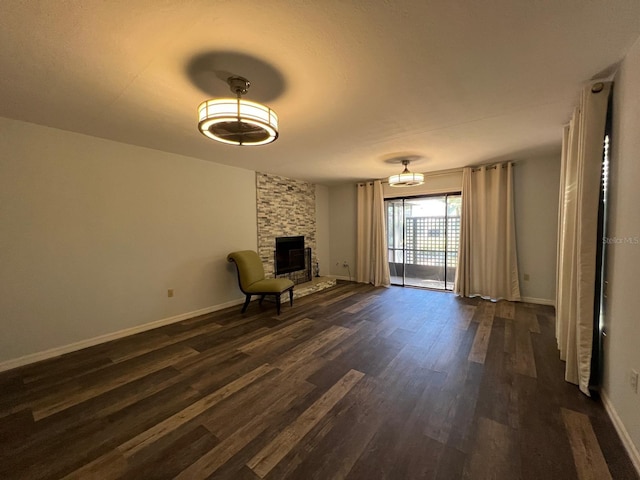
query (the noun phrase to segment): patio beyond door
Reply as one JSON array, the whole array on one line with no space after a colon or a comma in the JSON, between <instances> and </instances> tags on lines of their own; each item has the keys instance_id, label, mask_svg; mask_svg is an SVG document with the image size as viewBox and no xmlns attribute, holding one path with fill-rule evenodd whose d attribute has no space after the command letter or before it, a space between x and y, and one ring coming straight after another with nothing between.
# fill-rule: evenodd
<instances>
[{"instance_id":1,"label":"patio beyond door","mask_svg":"<svg viewBox=\"0 0 640 480\"><path fill-rule=\"evenodd\" d=\"M388 256L392 285L413 286L449 290L453 290L458 255L460 228L461 195L457 193L436 196L392 199L385 201L387 216Z\"/></svg>"}]
</instances>

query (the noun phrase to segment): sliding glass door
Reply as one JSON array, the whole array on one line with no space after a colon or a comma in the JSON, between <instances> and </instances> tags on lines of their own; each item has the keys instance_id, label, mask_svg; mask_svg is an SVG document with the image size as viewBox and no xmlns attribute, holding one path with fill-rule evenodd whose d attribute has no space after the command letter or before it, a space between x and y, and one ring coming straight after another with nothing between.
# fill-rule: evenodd
<instances>
[{"instance_id":1,"label":"sliding glass door","mask_svg":"<svg viewBox=\"0 0 640 480\"><path fill-rule=\"evenodd\" d=\"M391 199L385 201L387 216L388 254L392 285L414 286L448 290L453 290L459 247L461 195L457 193L434 196Z\"/></svg>"}]
</instances>

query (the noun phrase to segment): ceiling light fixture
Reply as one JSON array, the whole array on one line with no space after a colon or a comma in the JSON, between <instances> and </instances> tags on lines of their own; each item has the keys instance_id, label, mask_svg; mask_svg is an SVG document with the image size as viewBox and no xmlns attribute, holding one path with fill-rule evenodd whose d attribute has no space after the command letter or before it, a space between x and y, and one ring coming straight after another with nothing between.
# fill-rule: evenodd
<instances>
[{"instance_id":1,"label":"ceiling light fixture","mask_svg":"<svg viewBox=\"0 0 640 480\"><path fill-rule=\"evenodd\" d=\"M236 94L237 98L231 98L211 99L203 102L198 106L199 120L198 127L201 133L214 140L231 145L264 145L274 141L279 137L278 126L278 115L268 107L261 104L241 99L242 95L246 94L250 86L250 82L245 78L237 76L227 78L231 91Z\"/></svg>"},{"instance_id":2,"label":"ceiling light fixture","mask_svg":"<svg viewBox=\"0 0 640 480\"><path fill-rule=\"evenodd\" d=\"M413 173L408 170L408 166L411 160L403 159L401 163L405 166L403 172L397 175L393 175L388 178L388 182L391 187L406 187L420 185L424 183L424 175L421 173Z\"/></svg>"}]
</instances>

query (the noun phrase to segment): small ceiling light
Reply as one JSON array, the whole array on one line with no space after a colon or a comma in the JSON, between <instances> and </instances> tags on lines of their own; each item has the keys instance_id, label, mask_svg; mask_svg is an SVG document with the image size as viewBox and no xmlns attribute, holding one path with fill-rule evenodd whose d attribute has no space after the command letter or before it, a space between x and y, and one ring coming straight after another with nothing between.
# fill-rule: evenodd
<instances>
[{"instance_id":1,"label":"small ceiling light","mask_svg":"<svg viewBox=\"0 0 640 480\"><path fill-rule=\"evenodd\" d=\"M258 103L243 100L241 96L247 93L251 83L246 79L238 76L233 76L226 79L232 92L236 94L237 98L210 99L200 104L198 108L199 118L198 128L205 136L220 142L233 145L263 145L275 141L278 137L278 115L268 107Z\"/></svg>"},{"instance_id":2,"label":"small ceiling light","mask_svg":"<svg viewBox=\"0 0 640 480\"><path fill-rule=\"evenodd\" d=\"M388 182L391 187L406 187L420 185L424 183L424 175L421 173L415 173L409 172L408 167L410 161L406 159L402 159L402 164L406 168L404 168L403 172L397 175L393 175L388 178Z\"/></svg>"}]
</instances>

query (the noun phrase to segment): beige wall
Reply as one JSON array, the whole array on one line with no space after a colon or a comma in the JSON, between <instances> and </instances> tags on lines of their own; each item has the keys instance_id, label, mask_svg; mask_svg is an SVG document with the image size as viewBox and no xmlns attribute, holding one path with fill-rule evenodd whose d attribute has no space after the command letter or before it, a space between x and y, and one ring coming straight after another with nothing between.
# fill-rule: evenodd
<instances>
[{"instance_id":1,"label":"beige wall","mask_svg":"<svg viewBox=\"0 0 640 480\"><path fill-rule=\"evenodd\" d=\"M640 38L632 48L623 62L615 78L614 91L614 119L611 152L608 237L621 239L623 243L612 243L607 246L607 266L606 277L609 284L606 307L605 324L608 334L605 344L604 375L604 392L612 407L614 420L623 426L623 441L625 436L631 450L635 449L636 466L640 470L640 394L633 392L629 383L630 371L634 369L640 372L640 296L638 292L640 272L640 223Z\"/></svg>"},{"instance_id":2,"label":"beige wall","mask_svg":"<svg viewBox=\"0 0 640 480\"><path fill-rule=\"evenodd\" d=\"M520 288L522 300L537 303L554 304L555 300L558 198L560 175L560 151L556 154L518 161L514 169L514 204ZM529 280L524 279L528 273Z\"/></svg>"},{"instance_id":3,"label":"beige wall","mask_svg":"<svg viewBox=\"0 0 640 480\"><path fill-rule=\"evenodd\" d=\"M241 297L232 266L226 262L226 253L238 249L256 249L256 205L254 172L16 121L0 118L0 283L2 287L0 298L0 362L58 347L182 314L232 302ZM168 288L176 289L174 298L167 298Z\"/></svg>"},{"instance_id":4,"label":"beige wall","mask_svg":"<svg viewBox=\"0 0 640 480\"><path fill-rule=\"evenodd\" d=\"M352 279L355 279L356 263L356 204L357 192L355 184L344 184L346 185L333 186L329 188L330 232L330 262L329 274L340 277L349 278L349 269L343 268L343 262L347 261L349 265Z\"/></svg>"}]
</instances>

